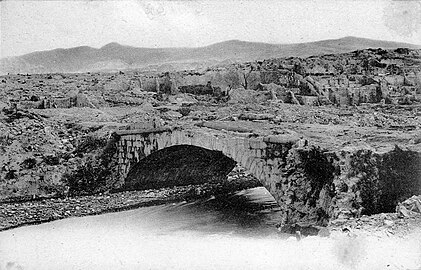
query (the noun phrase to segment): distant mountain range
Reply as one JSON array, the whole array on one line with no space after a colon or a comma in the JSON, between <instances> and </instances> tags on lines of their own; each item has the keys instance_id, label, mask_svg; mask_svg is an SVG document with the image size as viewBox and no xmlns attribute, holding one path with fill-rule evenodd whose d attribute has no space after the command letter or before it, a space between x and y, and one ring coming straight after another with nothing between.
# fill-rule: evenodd
<instances>
[{"instance_id":1,"label":"distant mountain range","mask_svg":"<svg viewBox=\"0 0 421 270\"><path fill-rule=\"evenodd\" d=\"M192 69L224 63L251 61L282 57L305 57L315 55L341 53L368 48L375 48L392 49L402 47L406 48L419 49L421 45L367 39L354 37L345 37L345 38L326 40L314 42L290 44L274 44L233 40L214 44L209 46L194 48L147 48L126 46L115 43L108 44L98 49L86 46L35 52L19 56L0 59L0 74L15 73L63 73L97 71L111 71L133 69L167 71L182 69Z\"/></svg>"}]
</instances>

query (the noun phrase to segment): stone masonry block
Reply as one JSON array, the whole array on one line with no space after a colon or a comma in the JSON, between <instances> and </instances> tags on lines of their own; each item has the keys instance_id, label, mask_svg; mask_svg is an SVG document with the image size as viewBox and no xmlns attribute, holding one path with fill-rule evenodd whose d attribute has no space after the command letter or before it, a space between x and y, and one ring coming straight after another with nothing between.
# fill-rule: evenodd
<instances>
[{"instance_id":1,"label":"stone masonry block","mask_svg":"<svg viewBox=\"0 0 421 270\"><path fill-rule=\"evenodd\" d=\"M254 149L260 149L261 147L261 140L259 139L249 139L249 146L250 144L249 148Z\"/></svg>"},{"instance_id":2,"label":"stone masonry block","mask_svg":"<svg viewBox=\"0 0 421 270\"><path fill-rule=\"evenodd\" d=\"M252 164L255 159L255 157L253 156L248 156L246 163L244 167L247 169L248 169L252 170L251 169Z\"/></svg>"},{"instance_id":3,"label":"stone masonry block","mask_svg":"<svg viewBox=\"0 0 421 270\"><path fill-rule=\"evenodd\" d=\"M256 173L257 160L254 158L253 158L250 163L249 168L251 173Z\"/></svg>"}]
</instances>

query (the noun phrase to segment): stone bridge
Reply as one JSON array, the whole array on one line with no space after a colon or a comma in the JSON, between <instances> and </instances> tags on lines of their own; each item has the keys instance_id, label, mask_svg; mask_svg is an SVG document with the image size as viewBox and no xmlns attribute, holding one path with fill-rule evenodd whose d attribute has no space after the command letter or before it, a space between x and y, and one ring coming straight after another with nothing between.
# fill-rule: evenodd
<instances>
[{"instance_id":1,"label":"stone bridge","mask_svg":"<svg viewBox=\"0 0 421 270\"><path fill-rule=\"evenodd\" d=\"M164 127L152 129L119 131L115 133L117 146L118 166L118 172L122 188L126 190L153 188L172 185L181 185L202 183L208 181L221 181L238 164L253 174L273 196L280 206L285 216L285 222L293 222L305 220L315 223L322 223L326 221L328 216L333 177L333 167L330 160L322 153L318 149L309 147L306 140L291 132L278 130L275 134L259 134L250 129L239 126L233 126L232 122L206 122L199 125L186 127Z\"/></svg>"}]
</instances>

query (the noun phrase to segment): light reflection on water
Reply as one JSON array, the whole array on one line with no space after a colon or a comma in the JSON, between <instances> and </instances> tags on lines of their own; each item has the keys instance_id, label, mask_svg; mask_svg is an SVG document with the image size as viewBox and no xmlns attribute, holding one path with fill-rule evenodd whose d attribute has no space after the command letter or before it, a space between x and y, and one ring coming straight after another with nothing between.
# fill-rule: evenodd
<instances>
[{"instance_id":1,"label":"light reflection on water","mask_svg":"<svg viewBox=\"0 0 421 270\"><path fill-rule=\"evenodd\" d=\"M254 188L228 197L188 203L181 203L143 208L129 211L96 216L68 219L35 226L24 227L0 233L0 270L7 269L266 269L416 269L421 266L421 245L419 239L376 239L351 239L341 236L328 238L310 237L297 241L294 237L286 238L278 235L274 225L280 220L273 199L264 188Z\"/></svg>"}]
</instances>

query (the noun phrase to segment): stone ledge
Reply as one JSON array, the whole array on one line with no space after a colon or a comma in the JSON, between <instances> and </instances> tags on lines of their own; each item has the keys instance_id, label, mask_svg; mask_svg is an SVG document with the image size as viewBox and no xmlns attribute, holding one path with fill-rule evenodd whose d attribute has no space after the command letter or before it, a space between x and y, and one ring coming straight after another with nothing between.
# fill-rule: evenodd
<instances>
[{"instance_id":1,"label":"stone ledge","mask_svg":"<svg viewBox=\"0 0 421 270\"><path fill-rule=\"evenodd\" d=\"M232 131L240 133L253 133L253 130L248 128L237 126L230 122L225 122L219 121L221 122L205 122L197 123L196 126L201 127L206 127L211 129L220 130Z\"/></svg>"},{"instance_id":2,"label":"stone ledge","mask_svg":"<svg viewBox=\"0 0 421 270\"><path fill-rule=\"evenodd\" d=\"M270 136L263 137L263 142L276 143L284 144L289 143L296 143L300 138L296 136L290 135L268 135Z\"/></svg>"},{"instance_id":3,"label":"stone ledge","mask_svg":"<svg viewBox=\"0 0 421 270\"><path fill-rule=\"evenodd\" d=\"M162 128L144 129L126 130L118 130L113 133L119 136L131 135L142 134L158 133L169 132L173 131L175 129L172 127L160 127Z\"/></svg>"}]
</instances>

